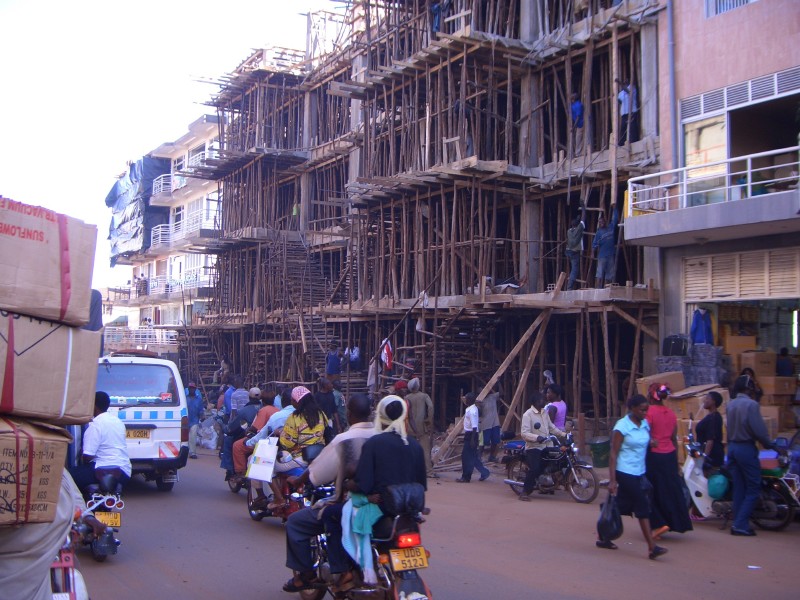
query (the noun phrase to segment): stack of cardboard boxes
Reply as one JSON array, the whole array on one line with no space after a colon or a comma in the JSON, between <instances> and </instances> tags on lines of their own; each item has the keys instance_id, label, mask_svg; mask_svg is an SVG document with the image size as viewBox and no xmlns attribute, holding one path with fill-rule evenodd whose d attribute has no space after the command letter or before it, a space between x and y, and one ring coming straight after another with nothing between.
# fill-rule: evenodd
<instances>
[{"instance_id":1,"label":"stack of cardboard boxes","mask_svg":"<svg viewBox=\"0 0 800 600\"><path fill-rule=\"evenodd\" d=\"M792 406L797 389L797 381L795 377L776 377L776 353L771 351L756 351L756 338L752 336L728 336L725 341L725 350L731 359L733 379L745 368L753 369L758 386L762 389L763 394L760 400L763 415L776 418L780 430L792 429L796 427L795 415Z\"/></svg>"},{"instance_id":2,"label":"stack of cardboard boxes","mask_svg":"<svg viewBox=\"0 0 800 600\"><path fill-rule=\"evenodd\" d=\"M80 329L89 322L92 274L97 233L96 227L41 207L31 206L0 196L0 526L50 522L54 518L70 437L63 425L85 423L91 421L101 333Z\"/></svg>"},{"instance_id":3,"label":"stack of cardboard boxes","mask_svg":"<svg viewBox=\"0 0 800 600\"><path fill-rule=\"evenodd\" d=\"M685 459L685 450L683 442L692 428L708 413L702 406L703 399L709 391L715 391L721 394L724 403L718 409L723 419L723 435L727 437L726 422L726 406L730 399L729 389L713 384L686 387L684 381L682 372L668 372L637 379L637 391L645 396L651 384L661 384L665 383L671 388L671 394L663 404L675 412L678 420L678 460L681 465ZM762 398L761 411L771 440L777 437L780 427L780 415L770 406L765 406Z\"/></svg>"}]
</instances>

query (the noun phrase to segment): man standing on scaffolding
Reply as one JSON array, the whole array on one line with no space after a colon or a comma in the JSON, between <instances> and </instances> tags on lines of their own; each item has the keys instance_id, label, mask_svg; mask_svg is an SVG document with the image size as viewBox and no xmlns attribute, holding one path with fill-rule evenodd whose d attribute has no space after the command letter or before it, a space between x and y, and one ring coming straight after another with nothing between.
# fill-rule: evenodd
<instances>
[{"instance_id":1,"label":"man standing on scaffolding","mask_svg":"<svg viewBox=\"0 0 800 600\"><path fill-rule=\"evenodd\" d=\"M598 258L595 283L595 288L602 288L607 284L613 283L615 277L616 245L615 237L618 220L618 212L615 204L611 204L612 217L611 222L607 223L604 215L602 213L598 219L598 227L596 231L592 245L592 249L597 249L598 253Z\"/></svg>"}]
</instances>

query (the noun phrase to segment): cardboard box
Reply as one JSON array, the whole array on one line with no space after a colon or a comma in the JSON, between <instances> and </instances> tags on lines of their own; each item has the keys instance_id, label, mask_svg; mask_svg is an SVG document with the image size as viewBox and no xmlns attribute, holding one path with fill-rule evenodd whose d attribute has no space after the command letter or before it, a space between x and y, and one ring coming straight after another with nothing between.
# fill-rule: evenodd
<instances>
[{"instance_id":1,"label":"cardboard box","mask_svg":"<svg viewBox=\"0 0 800 600\"><path fill-rule=\"evenodd\" d=\"M717 411L725 418L727 404L730 400L730 395L727 388L711 385L705 385L703 386L693 386L696 388L706 388L695 394L696 402L698 407L695 413L695 420L698 421L707 415L708 413L702 406L702 402L704 398L709 391L714 391L718 393L722 396L723 402ZM687 390L691 390L693 388L687 388ZM679 397L683 395L679 392Z\"/></svg>"},{"instance_id":2,"label":"cardboard box","mask_svg":"<svg viewBox=\"0 0 800 600\"><path fill-rule=\"evenodd\" d=\"M88 323L89 318L91 287L97 232L97 227L47 209L28 205L0 196L0 305L3 309L78 326Z\"/></svg>"},{"instance_id":3,"label":"cardboard box","mask_svg":"<svg viewBox=\"0 0 800 600\"><path fill-rule=\"evenodd\" d=\"M763 418L773 418L780 421L780 418L782 407L778 406L770 406L760 405L760 412Z\"/></svg>"},{"instance_id":4,"label":"cardboard box","mask_svg":"<svg viewBox=\"0 0 800 600\"><path fill-rule=\"evenodd\" d=\"M65 429L43 423L7 417L0 418L0 525L12 525L22 523L51 523L55 517L68 445L71 438Z\"/></svg>"},{"instance_id":5,"label":"cardboard box","mask_svg":"<svg viewBox=\"0 0 800 600\"><path fill-rule=\"evenodd\" d=\"M780 413L778 421L779 421L779 427L781 431L795 429L797 426L797 416L792 406L784 406L783 407L779 407Z\"/></svg>"},{"instance_id":6,"label":"cardboard box","mask_svg":"<svg viewBox=\"0 0 800 600\"><path fill-rule=\"evenodd\" d=\"M740 355L740 371L746 368L751 368L760 382L762 376L767 377L774 377L776 370L776 353L769 351L763 352L745 352Z\"/></svg>"},{"instance_id":7,"label":"cardboard box","mask_svg":"<svg viewBox=\"0 0 800 600\"><path fill-rule=\"evenodd\" d=\"M794 396L792 395L778 395L766 394L761 397L760 402L761 406L786 406L791 404L793 400Z\"/></svg>"},{"instance_id":8,"label":"cardboard box","mask_svg":"<svg viewBox=\"0 0 800 600\"><path fill-rule=\"evenodd\" d=\"M772 417L765 417L764 421L766 425L768 433L768 438L771 440L775 440L777 437L779 429L779 420Z\"/></svg>"},{"instance_id":9,"label":"cardboard box","mask_svg":"<svg viewBox=\"0 0 800 600\"><path fill-rule=\"evenodd\" d=\"M760 376L756 378L758 383L765 395L794 395L797 388L797 379L793 377Z\"/></svg>"},{"instance_id":10,"label":"cardboard box","mask_svg":"<svg viewBox=\"0 0 800 600\"><path fill-rule=\"evenodd\" d=\"M729 336L731 335L725 337L724 344L724 352L731 355L738 354L748 351L756 350L756 336Z\"/></svg>"},{"instance_id":11,"label":"cardboard box","mask_svg":"<svg viewBox=\"0 0 800 600\"><path fill-rule=\"evenodd\" d=\"M643 377L636 380L637 388L637 393L647 396L649 386L653 383L666 383L672 391L681 390L685 388L685 380L682 371L672 371Z\"/></svg>"},{"instance_id":12,"label":"cardboard box","mask_svg":"<svg viewBox=\"0 0 800 600\"><path fill-rule=\"evenodd\" d=\"M59 424L75 424L88 422L92 419L100 340L101 333L84 330L12 313L0 313L0 414L11 414L22 417L43 419Z\"/></svg>"}]
</instances>

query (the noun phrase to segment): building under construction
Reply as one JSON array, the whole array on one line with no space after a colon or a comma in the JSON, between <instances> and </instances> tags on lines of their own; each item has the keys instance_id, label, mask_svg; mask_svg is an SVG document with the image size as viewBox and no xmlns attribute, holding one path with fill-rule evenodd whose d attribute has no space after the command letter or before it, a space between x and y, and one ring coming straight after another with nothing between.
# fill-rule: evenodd
<instances>
[{"instance_id":1,"label":"building under construction","mask_svg":"<svg viewBox=\"0 0 800 600\"><path fill-rule=\"evenodd\" d=\"M208 384L223 357L252 384L311 382L324 368L329 343L360 350L360 362L342 371L344 391L380 390L413 371L435 401L437 426L443 429L460 414L459 393L500 385L509 430L532 392L541 388L545 369L565 386L571 411L596 417L615 416L642 368L648 340L658 342L658 290L644 278L644 249L624 244L624 223L618 232L616 285L595 289L596 258L590 247L600 214L623 213L627 178L659 169L657 94L657 0L353 0L344 12L310 14L306 53L274 48L255 52L221 81L210 103L218 112L219 150L188 175L218 182L222 209L220 236L201 250L217 254L215 290L207 313L181 332L182 370ZM582 202L588 210L577 290L566 290L565 235ZM633 112L621 116L619 96L622 81L634 88ZM584 130L577 133L571 110L573 92L584 106Z\"/></svg>"}]
</instances>

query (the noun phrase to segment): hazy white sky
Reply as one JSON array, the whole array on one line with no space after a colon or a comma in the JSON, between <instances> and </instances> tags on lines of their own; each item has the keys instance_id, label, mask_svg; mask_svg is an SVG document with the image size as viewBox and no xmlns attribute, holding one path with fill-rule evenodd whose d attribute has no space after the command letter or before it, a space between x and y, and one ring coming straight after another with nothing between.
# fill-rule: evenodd
<instances>
[{"instance_id":1,"label":"hazy white sky","mask_svg":"<svg viewBox=\"0 0 800 600\"><path fill-rule=\"evenodd\" d=\"M211 109L202 105L218 88L194 80L218 77L233 70L254 48L276 45L305 49L306 19L300 14L321 8L333 10L339 5L326 0L145 0L132 2L111 0L0 0L0 194L24 203L44 206L99 226L93 287L127 282L130 268L110 268L107 237L111 214L103 202L117 175L125 170L127 160L136 160L164 142L173 141L185 133L190 122Z\"/></svg>"}]
</instances>

